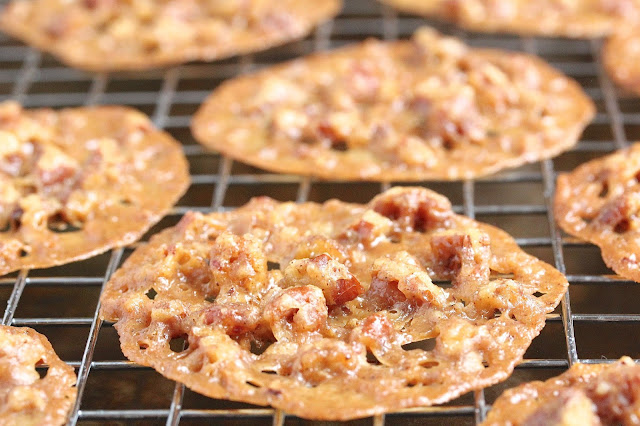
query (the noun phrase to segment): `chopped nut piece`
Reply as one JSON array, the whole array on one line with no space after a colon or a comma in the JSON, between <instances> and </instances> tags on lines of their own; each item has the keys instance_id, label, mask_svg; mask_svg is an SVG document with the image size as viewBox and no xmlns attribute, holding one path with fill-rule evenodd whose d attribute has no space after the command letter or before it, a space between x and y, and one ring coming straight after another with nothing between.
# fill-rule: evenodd
<instances>
[{"instance_id":1,"label":"chopped nut piece","mask_svg":"<svg viewBox=\"0 0 640 426\"><path fill-rule=\"evenodd\" d=\"M452 214L448 200L444 197L440 196L429 197L429 198L422 197L422 190L415 188L411 188L407 190L393 189L388 191L374 198L371 203L374 211L394 221L397 227L404 231L430 232L438 229L448 227L450 223L450 218Z\"/></svg>"},{"instance_id":2,"label":"chopped nut piece","mask_svg":"<svg viewBox=\"0 0 640 426\"><path fill-rule=\"evenodd\" d=\"M455 231L448 230L435 233L431 241L431 245L434 255L435 270L439 275L452 280L454 284L472 281L484 281L489 278L490 270L489 266L491 254L489 235L474 230L465 234L456 233Z\"/></svg>"},{"instance_id":3,"label":"chopped nut piece","mask_svg":"<svg viewBox=\"0 0 640 426\"><path fill-rule=\"evenodd\" d=\"M347 257L344 248L337 240L320 235L312 235L297 245L294 258L299 259L310 258L318 256L325 253L339 262L345 263ZM285 265L290 261L287 259Z\"/></svg>"},{"instance_id":4,"label":"chopped nut piece","mask_svg":"<svg viewBox=\"0 0 640 426\"><path fill-rule=\"evenodd\" d=\"M302 334L320 331L326 324L328 313L325 299L320 289L312 285L304 285L297 287L291 287L284 290L267 303L264 310L264 317L277 340L295 339Z\"/></svg>"},{"instance_id":5,"label":"chopped nut piece","mask_svg":"<svg viewBox=\"0 0 640 426\"><path fill-rule=\"evenodd\" d=\"M209 262L215 283L220 286L231 286L227 291L237 288L241 288L249 293L260 293L266 284L267 260L262 251L262 244L256 239L250 235L240 237L226 231L214 240L209 258Z\"/></svg>"},{"instance_id":6,"label":"chopped nut piece","mask_svg":"<svg viewBox=\"0 0 640 426\"><path fill-rule=\"evenodd\" d=\"M329 306L340 305L353 299L364 291L364 289L358 280L351 274L346 266L335 260L325 253L310 259L302 259L294 260L288 265L284 271L284 282L280 285L284 286L311 285L321 289Z\"/></svg>"},{"instance_id":7,"label":"chopped nut piece","mask_svg":"<svg viewBox=\"0 0 640 426\"><path fill-rule=\"evenodd\" d=\"M391 283L403 294L406 299L418 304L429 303L436 307L443 308L446 302L448 296L445 290L434 284L429 276L419 264L415 258L405 251L401 251L386 258L377 258L372 268L372 273L375 280L383 281L387 286Z\"/></svg>"},{"instance_id":8,"label":"chopped nut piece","mask_svg":"<svg viewBox=\"0 0 640 426\"><path fill-rule=\"evenodd\" d=\"M348 228L344 234L344 238L361 242L367 246L372 247L389 238L393 228L393 222L388 218L372 210L366 210L363 214L361 218L359 218Z\"/></svg>"}]
</instances>

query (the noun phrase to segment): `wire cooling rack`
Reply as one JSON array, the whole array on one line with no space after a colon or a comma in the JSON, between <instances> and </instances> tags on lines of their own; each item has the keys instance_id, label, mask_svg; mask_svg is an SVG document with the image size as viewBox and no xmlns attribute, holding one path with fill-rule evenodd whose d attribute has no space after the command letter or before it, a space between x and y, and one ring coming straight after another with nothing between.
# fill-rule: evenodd
<instances>
[{"instance_id":1,"label":"wire cooling rack","mask_svg":"<svg viewBox=\"0 0 640 426\"><path fill-rule=\"evenodd\" d=\"M192 139L188 127L191 116L210 91L225 78L318 50L330 48L372 37L391 39L408 36L426 22L445 32L462 37L472 45L525 51L540 55L557 68L579 81L598 106L598 114L575 149L557 158L511 170L481 180L449 183L425 182L421 184L449 196L458 212L501 227L513 235L524 250L551 263L567 275L572 286L557 311L548 315L546 327L530 347L523 362L506 382L462 397L443 406L404 410L397 413L349 422L354 425L413 424L430 425L473 424L483 419L489 406L504 389L526 381L554 377L576 361L598 363L628 355L638 358L640 347L639 285L619 278L603 264L598 249L561 233L555 225L551 204L556 172L570 170L580 163L622 147L640 137L640 101L616 90L604 72L600 60L601 41L580 41L469 34L449 26L406 15L399 15L371 0L348 0L343 13L303 40L264 52L209 64L194 63L163 70L140 73L89 74L64 67L54 59L5 37L0 38L0 100L16 99L28 107L60 107L99 104L125 104L139 108L182 143L191 166L192 186L176 207L144 237L176 223L187 210L211 211L236 208L256 195L268 195L280 200L319 201L335 198L353 202L365 202L384 189L403 182L380 183L319 181L290 175L271 174L204 150ZM5 306L3 324L32 327L47 336L62 359L74 366L78 375L78 397L69 424L191 424L202 423L295 425L313 423L273 409L205 398L161 376L153 370L133 364L122 357L115 329L97 318L100 289L134 247L126 247L81 262L44 270L24 271L0 279L0 306Z\"/></svg>"}]
</instances>

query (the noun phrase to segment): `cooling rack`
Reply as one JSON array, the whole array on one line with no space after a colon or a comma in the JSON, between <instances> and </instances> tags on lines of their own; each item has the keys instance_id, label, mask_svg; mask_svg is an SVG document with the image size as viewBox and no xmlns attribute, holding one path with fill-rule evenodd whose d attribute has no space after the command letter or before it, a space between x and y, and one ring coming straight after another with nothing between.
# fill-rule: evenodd
<instances>
[{"instance_id":1,"label":"cooling rack","mask_svg":"<svg viewBox=\"0 0 640 426\"><path fill-rule=\"evenodd\" d=\"M524 361L506 382L464 396L442 406L405 410L397 413L349 422L354 425L414 424L427 425L471 425L483 419L489 406L504 389L532 379L544 379L558 374L577 361L589 363L605 362L627 355L637 358L640 351L640 309L635 301L640 299L640 285L619 278L602 263L598 248L562 234L555 225L551 205L556 174L640 139L640 101L616 89L602 69L600 57L601 42L470 34L442 24L406 15L400 15L372 0L347 0L343 13L322 26L306 39L264 52L209 64L196 63L141 73L90 74L67 68L50 57L5 37L0 37L0 100L15 99L30 107L59 107L101 104L123 104L133 106L150 115L157 126L164 128L182 142L191 167L192 186L170 214L144 237L175 224L187 210L206 211L232 209L261 194L281 200L322 201L332 198L361 203L398 182L383 183L323 181L264 172L203 149L193 140L188 128L192 113L217 84L229 77L317 50L330 48L371 37L389 38L406 37L426 22L445 32L464 38L471 45L519 50L537 54L581 83L598 107L598 114L575 149L559 157L475 181L446 183L430 182L419 183L449 196L457 211L501 227L513 235L524 250L551 263L568 276L571 286L560 307L547 317L547 325L527 352ZM32 327L47 336L62 359L74 366L78 375L78 397L69 424L168 424L270 424L277 425L318 424L273 409L205 398L163 377L151 369L128 362L120 352L117 336L111 324L101 322L97 317L99 294L104 283L135 247L125 247L82 262L44 270L24 271L0 279L0 306L7 306L1 323Z\"/></svg>"}]
</instances>

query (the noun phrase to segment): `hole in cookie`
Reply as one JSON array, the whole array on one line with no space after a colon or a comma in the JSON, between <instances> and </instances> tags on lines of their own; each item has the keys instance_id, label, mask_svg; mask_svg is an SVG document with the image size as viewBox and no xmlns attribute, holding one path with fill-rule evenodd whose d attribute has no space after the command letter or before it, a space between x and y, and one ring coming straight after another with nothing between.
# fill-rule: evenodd
<instances>
[{"instance_id":1,"label":"hole in cookie","mask_svg":"<svg viewBox=\"0 0 640 426\"><path fill-rule=\"evenodd\" d=\"M29 252L23 248L21 248L19 252L19 256L22 258L28 256L29 254Z\"/></svg>"},{"instance_id":2,"label":"hole in cookie","mask_svg":"<svg viewBox=\"0 0 640 426\"><path fill-rule=\"evenodd\" d=\"M442 279L436 279L434 278L433 284L437 285L439 287L447 289L452 288L453 286L452 282L450 280Z\"/></svg>"},{"instance_id":3,"label":"hole in cookie","mask_svg":"<svg viewBox=\"0 0 640 426\"><path fill-rule=\"evenodd\" d=\"M280 268L280 264L275 262L267 262L268 270L279 270Z\"/></svg>"},{"instance_id":4,"label":"hole in cookie","mask_svg":"<svg viewBox=\"0 0 640 426\"><path fill-rule=\"evenodd\" d=\"M533 292L533 296L538 298L544 296L545 294L546 293L542 293L538 291L537 290L534 294Z\"/></svg>"},{"instance_id":5,"label":"hole in cookie","mask_svg":"<svg viewBox=\"0 0 640 426\"><path fill-rule=\"evenodd\" d=\"M250 346L250 352L255 355L260 355L269 347L271 343L270 342L260 341L251 341Z\"/></svg>"},{"instance_id":6,"label":"hole in cookie","mask_svg":"<svg viewBox=\"0 0 640 426\"><path fill-rule=\"evenodd\" d=\"M70 223L64 219L62 215L58 213L48 218L47 224L47 228L52 232L56 233L60 233L77 232L83 229Z\"/></svg>"},{"instance_id":7,"label":"hole in cookie","mask_svg":"<svg viewBox=\"0 0 640 426\"><path fill-rule=\"evenodd\" d=\"M618 233L619 234L626 233L630 228L630 221L627 219L623 219L617 223L614 228L614 232Z\"/></svg>"},{"instance_id":8,"label":"hole in cookie","mask_svg":"<svg viewBox=\"0 0 640 426\"><path fill-rule=\"evenodd\" d=\"M189 346L188 341L188 336L185 334L180 336L172 338L169 343L169 346L172 351L178 353L182 352L188 349Z\"/></svg>"},{"instance_id":9,"label":"hole in cookie","mask_svg":"<svg viewBox=\"0 0 640 426\"><path fill-rule=\"evenodd\" d=\"M609 192L609 186L607 181L603 181L602 183L601 190L598 196L601 198L603 198L607 196Z\"/></svg>"},{"instance_id":10,"label":"hole in cookie","mask_svg":"<svg viewBox=\"0 0 640 426\"><path fill-rule=\"evenodd\" d=\"M146 343L139 343L139 348L140 350L144 350L148 349L149 345Z\"/></svg>"},{"instance_id":11,"label":"hole in cookie","mask_svg":"<svg viewBox=\"0 0 640 426\"><path fill-rule=\"evenodd\" d=\"M154 288L150 288L145 294L149 299L154 300L157 294L157 293Z\"/></svg>"},{"instance_id":12,"label":"hole in cookie","mask_svg":"<svg viewBox=\"0 0 640 426\"><path fill-rule=\"evenodd\" d=\"M17 231L21 226L21 218L24 211L20 208L15 208L6 220L5 224L0 231L1 232L10 232Z\"/></svg>"},{"instance_id":13,"label":"hole in cookie","mask_svg":"<svg viewBox=\"0 0 640 426\"><path fill-rule=\"evenodd\" d=\"M212 296L207 296L205 297L205 301L210 302L208 303L212 303L216 300L216 296L210 295Z\"/></svg>"},{"instance_id":14,"label":"hole in cookie","mask_svg":"<svg viewBox=\"0 0 640 426\"><path fill-rule=\"evenodd\" d=\"M47 375L49 370L49 367L50 366L42 364L44 365L37 365L36 370L38 373L40 377L40 379L44 379Z\"/></svg>"},{"instance_id":15,"label":"hole in cookie","mask_svg":"<svg viewBox=\"0 0 640 426\"><path fill-rule=\"evenodd\" d=\"M417 384L417 382L413 381L409 382L407 382L405 386L409 388L415 387Z\"/></svg>"},{"instance_id":16,"label":"hole in cookie","mask_svg":"<svg viewBox=\"0 0 640 426\"><path fill-rule=\"evenodd\" d=\"M426 369L435 367L439 365L439 362L431 360L425 360L421 362L420 361L419 365L424 368L426 368Z\"/></svg>"},{"instance_id":17,"label":"hole in cookie","mask_svg":"<svg viewBox=\"0 0 640 426\"><path fill-rule=\"evenodd\" d=\"M288 311L287 312L283 317L288 323L293 323L295 315L299 310L298 308L293 308Z\"/></svg>"},{"instance_id":18,"label":"hole in cookie","mask_svg":"<svg viewBox=\"0 0 640 426\"><path fill-rule=\"evenodd\" d=\"M380 361L379 361L373 353L369 350L367 350L366 358L368 363L374 365L381 365Z\"/></svg>"},{"instance_id":19,"label":"hole in cookie","mask_svg":"<svg viewBox=\"0 0 640 426\"><path fill-rule=\"evenodd\" d=\"M420 349L424 351L431 351L435 348L436 342L436 338L429 338L431 339L426 339L402 345L403 350L411 350Z\"/></svg>"},{"instance_id":20,"label":"hole in cookie","mask_svg":"<svg viewBox=\"0 0 640 426\"><path fill-rule=\"evenodd\" d=\"M337 141L333 141L331 145L331 149L335 151L344 152L348 150L348 145L345 141L339 140Z\"/></svg>"},{"instance_id":21,"label":"hole in cookie","mask_svg":"<svg viewBox=\"0 0 640 426\"><path fill-rule=\"evenodd\" d=\"M261 372L265 374L272 375L277 375L278 373L276 371L272 370L262 370Z\"/></svg>"},{"instance_id":22,"label":"hole in cookie","mask_svg":"<svg viewBox=\"0 0 640 426\"><path fill-rule=\"evenodd\" d=\"M256 388L261 388L261 386L251 381L246 381L245 383L250 386Z\"/></svg>"},{"instance_id":23,"label":"hole in cookie","mask_svg":"<svg viewBox=\"0 0 640 426\"><path fill-rule=\"evenodd\" d=\"M511 312L503 312L502 310L496 309L495 309L492 314L490 313L487 314L487 318L501 318L506 315L506 317L512 320L516 320L515 315Z\"/></svg>"},{"instance_id":24,"label":"hole in cookie","mask_svg":"<svg viewBox=\"0 0 640 426\"><path fill-rule=\"evenodd\" d=\"M492 269L490 271L490 279L491 281L498 280L511 280L515 279L515 275L512 273L501 273Z\"/></svg>"}]
</instances>

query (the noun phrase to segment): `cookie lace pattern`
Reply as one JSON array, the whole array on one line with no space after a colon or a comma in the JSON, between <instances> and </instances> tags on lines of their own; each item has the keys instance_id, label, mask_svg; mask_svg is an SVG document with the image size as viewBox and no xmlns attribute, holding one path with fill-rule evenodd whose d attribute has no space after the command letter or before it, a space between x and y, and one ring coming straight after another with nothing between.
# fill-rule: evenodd
<instances>
[{"instance_id":1,"label":"cookie lace pattern","mask_svg":"<svg viewBox=\"0 0 640 426\"><path fill-rule=\"evenodd\" d=\"M109 282L102 297L102 317L115 323L125 355L135 362L147 365L205 395L273 406L302 417L342 420L370 415L404 407L442 403L472 389L492 384L507 377L567 288L566 278L553 268L521 251L507 233L453 213L448 199L423 188L394 188L373 199L368 205L347 204L334 200L321 204L281 203L262 197L233 212L205 214L188 213L177 226L153 237L149 244L136 250Z\"/></svg>"},{"instance_id":2,"label":"cookie lace pattern","mask_svg":"<svg viewBox=\"0 0 640 426\"><path fill-rule=\"evenodd\" d=\"M554 203L555 216L560 226L568 233L600 246L604 262L621 276L640 282L640 261L637 257L640 247L638 243L640 202L640 143L635 143L631 147L581 165L571 172L559 175Z\"/></svg>"},{"instance_id":3,"label":"cookie lace pattern","mask_svg":"<svg viewBox=\"0 0 640 426\"><path fill-rule=\"evenodd\" d=\"M430 28L421 28L409 40L390 42L374 40L314 55L226 81L211 94L194 116L191 129L200 143L234 158L268 170L317 176L330 179L425 180L453 180L480 176L557 155L575 144L584 127L594 115L594 105L575 81L563 75L538 58L520 53L470 48L457 39L441 35Z\"/></svg>"},{"instance_id":4,"label":"cookie lace pattern","mask_svg":"<svg viewBox=\"0 0 640 426\"><path fill-rule=\"evenodd\" d=\"M186 189L189 181L187 164L179 144L167 134L154 129L148 118L135 110L123 107L78 108L55 111L47 109L25 110L15 102L0 103L0 266L0 274L23 268L47 267L89 257L115 246L132 243L166 212Z\"/></svg>"},{"instance_id":5,"label":"cookie lace pattern","mask_svg":"<svg viewBox=\"0 0 640 426\"><path fill-rule=\"evenodd\" d=\"M0 425L11 425L37 424L42 425L63 425L76 397L76 378L73 368L59 359L46 337L29 328L21 327L0 326ZM44 364L48 366L43 378L35 368Z\"/></svg>"}]
</instances>

